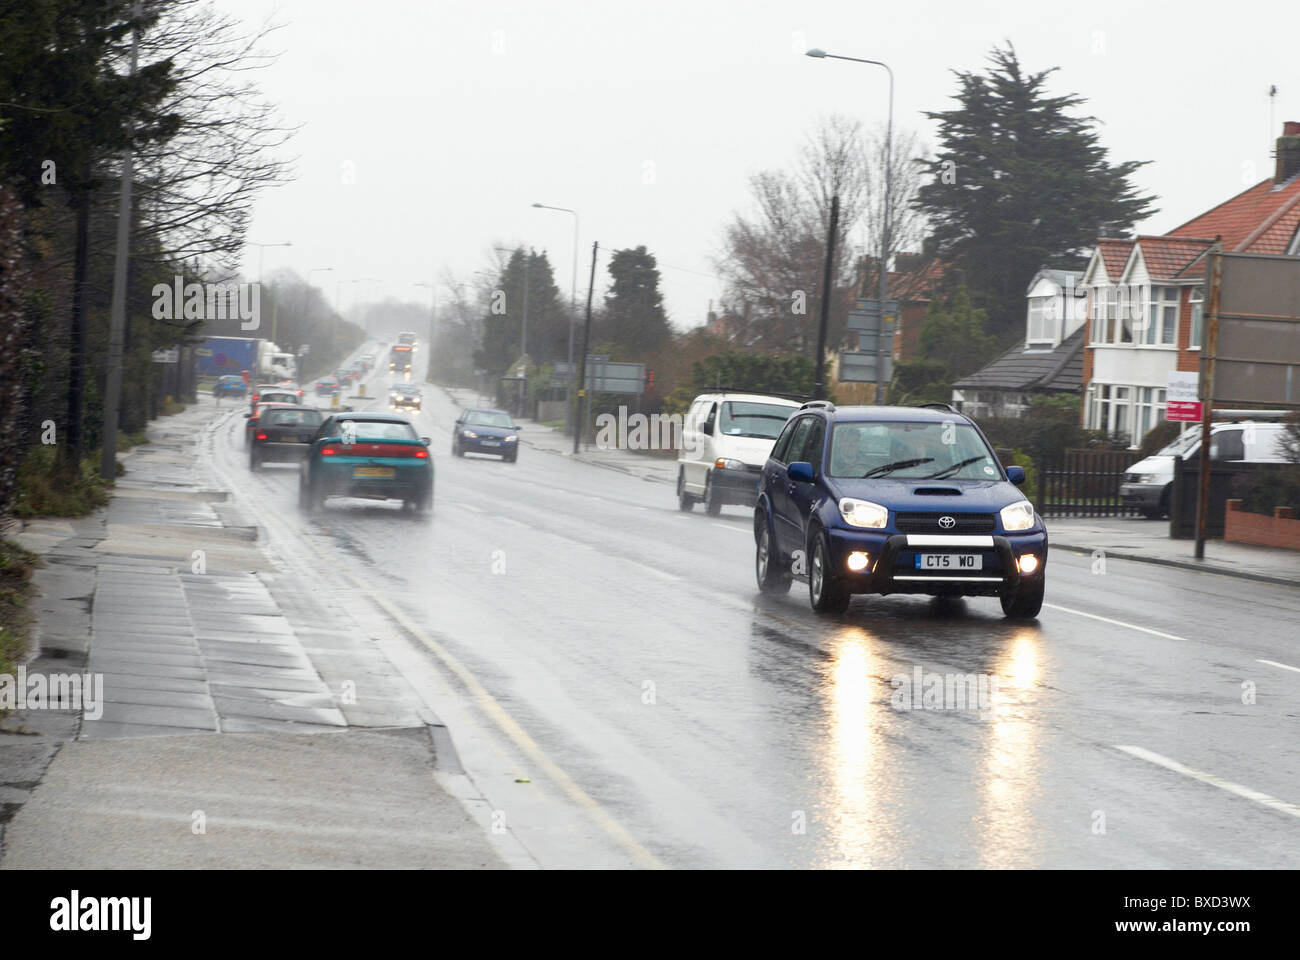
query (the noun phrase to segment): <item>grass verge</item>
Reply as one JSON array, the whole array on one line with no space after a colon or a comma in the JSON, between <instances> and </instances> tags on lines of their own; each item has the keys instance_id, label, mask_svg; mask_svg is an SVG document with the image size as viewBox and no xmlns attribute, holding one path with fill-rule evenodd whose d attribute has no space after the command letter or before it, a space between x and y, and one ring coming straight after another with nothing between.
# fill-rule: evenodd
<instances>
[{"instance_id":1,"label":"grass verge","mask_svg":"<svg viewBox=\"0 0 1300 960\"><path fill-rule=\"evenodd\" d=\"M31 571L42 562L38 556L7 540L0 539L0 675L6 674L13 675L17 664L26 656L32 617L27 605L32 593ZM0 709L0 718L7 712Z\"/></svg>"}]
</instances>

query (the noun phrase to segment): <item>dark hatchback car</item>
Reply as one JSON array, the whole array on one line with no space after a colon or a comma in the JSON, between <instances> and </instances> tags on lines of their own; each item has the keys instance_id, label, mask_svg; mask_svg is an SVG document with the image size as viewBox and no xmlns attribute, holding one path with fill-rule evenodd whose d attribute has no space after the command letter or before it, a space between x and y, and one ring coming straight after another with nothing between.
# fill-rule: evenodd
<instances>
[{"instance_id":1,"label":"dark hatchback car","mask_svg":"<svg viewBox=\"0 0 1300 960\"><path fill-rule=\"evenodd\" d=\"M452 429L452 455L462 457L467 453L476 453L498 455L508 462L516 462L518 455L518 433L521 428L514 424L511 415L505 411L479 408L464 410Z\"/></svg>"},{"instance_id":2,"label":"dark hatchback car","mask_svg":"<svg viewBox=\"0 0 1300 960\"><path fill-rule=\"evenodd\" d=\"M955 410L908 407L835 407L824 400L804 404L786 425L764 467L754 519L757 582L764 593L786 593L794 576L807 579L811 606L818 612L842 612L854 593L908 593L941 596L997 596L1007 617L1037 617L1043 602L1048 540L1044 523L1017 487L1025 481L1022 467L1003 468L979 427Z\"/></svg>"},{"instance_id":3,"label":"dark hatchback car","mask_svg":"<svg viewBox=\"0 0 1300 960\"><path fill-rule=\"evenodd\" d=\"M388 396L389 405L395 409L412 409L419 411L422 406L422 391L413 383L394 383L390 388Z\"/></svg>"},{"instance_id":4,"label":"dark hatchback car","mask_svg":"<svg viewBox=\"0 0 1300 960\"><path fill-rule=\"evenodd\" d=\"M303 510L314 511L330 496L402 500L403 508L425 513L433 506L434 469L428 448L429 439L418 436L408 418L395 414L351 412L329 416L318 429L300 466L299 485L299 505Z\"/></svg>"},{"instance_id":5,"label":"dark hatchback car","mask_svg":"<svg viewBox=\"0 0 1300 960\"><path fill-rule=\"evenodd\" d=\"M249 435L249 470L257 470L264 462L296 462L302 459L323 422L324 413L314 408L291 405L269 405L264 408Z\"/></svg>"}]
</instances>

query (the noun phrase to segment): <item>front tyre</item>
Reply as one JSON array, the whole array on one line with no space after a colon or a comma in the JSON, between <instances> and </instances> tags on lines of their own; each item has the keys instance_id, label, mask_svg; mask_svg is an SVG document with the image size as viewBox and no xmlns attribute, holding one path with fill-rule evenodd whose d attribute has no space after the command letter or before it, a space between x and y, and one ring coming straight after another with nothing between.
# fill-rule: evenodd
<instances>
[{"instance_id":1,"label":"front tyre","mask_svg":"<svg viewBox=\"0 0 1300 960\"><path fill-rule=\"evenodd\" d=\"M812 545L811 558L809 569L809 594L811 609L820 614L841 614L848 606L851 595L836 575L831 565L828 545L824 534L818 533Z\"/></svg>"},{"instance_id":2,"label":"front tyre","mask_svg":"<svg viewBox=\"0 0 1300 960\"><path fill-rule=\"evenodd\" d=\"M721 499L715 486L712 482L711 476L706 481L704 496L705 509L708 516L713 517L719 516L722 505Z\"/></svg>"},{"instance_id":3,"label":"front tyre","mask_svg":"<svg viewBox=\"0 0 1300 960\"><path fill-rule=\"evenodd\" d=\"M1016 619L1031 619L1037 617L1040 612L1044 601L1045 581L1040 579L1038 583L1028 588L1023 588L1010 595L1005 595L1000 598L1001 606L1006 617Z\"/></svg>"},{"instance_id":4,"label":"front tyre","mask_svg":"<svg viewBox=\"0 0 1300 960\"><path fill-rule=\"evenodd\" d=\"M790 573L783 569L779 558L774 551L769 527L765 520L760 520L756 548L755 572L759 589L765 595L783 595L789 592L792 581Z\"/></svg>"}]
</instances>

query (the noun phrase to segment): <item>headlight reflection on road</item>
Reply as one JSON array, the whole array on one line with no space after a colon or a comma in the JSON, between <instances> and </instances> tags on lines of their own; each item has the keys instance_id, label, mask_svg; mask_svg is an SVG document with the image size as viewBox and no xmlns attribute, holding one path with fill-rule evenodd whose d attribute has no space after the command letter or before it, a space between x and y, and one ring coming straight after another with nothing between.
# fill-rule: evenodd
<instances>
[{"instance_id":1,"label":"headlight reflection on road","mask_svg":"<svg viewBox=\"0 0 1300 960\"><path fill-rule=\"evenodd\" d=\"M869 867L881 863L883 850L882 835L887 827L883 793L890 781L886 731L892 720L888 698L877 678L882 670L873 652L874 637L861 627L845 625L828 639L831 655L823 685L829 737L822 759L832 792L819 817L829 832L822 867Z\"/></svg>"},{"instance_id":2,"label":"headlight reflection on road","mask_svg":"<svg viewBox=\"0 0 1300 960\"><path fill-rule=\"evenodd\" d=\"M1010 638L995 666L999 684L984 740L985 751L980 773L980 806L976 821L977 827L976 846L984 868L1032 868L1040 865L1036 856L1042 849L1033 812L1039 799L1039 770L1042 748L1039 721L1034 714L1033 693L1041 675L1039 632L1034 628L1022 628Z\"/></svg>"}]
</instances>

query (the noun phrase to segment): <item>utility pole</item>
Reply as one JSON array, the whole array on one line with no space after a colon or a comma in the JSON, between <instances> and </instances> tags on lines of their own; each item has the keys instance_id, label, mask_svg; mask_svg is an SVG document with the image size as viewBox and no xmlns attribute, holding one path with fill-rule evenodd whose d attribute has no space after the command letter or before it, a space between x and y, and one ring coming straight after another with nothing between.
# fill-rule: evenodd
<instances>
[{"instance_id":1,"label":"utility pole","mask_svg":"<svg viewBox=\"0 0 1300 960\"><path fill-rule=\"evenodd\" d=\"M584 400L588 400L586 386L586 367L592 312L592 300L597 259L598 242L593 242L591 267L580 362L578 404L575 419L573 452L575 456L579 451L579 443L582 432Z\"/></svg>"},{"instance_id":2,"label":"utility pole","mask_svg":"<svg viewBox=\"0 0 1300 960\"><path fill-rule=\"evenodd\" d=\"M815 380L813 394L814 399L826 399L824 360L828 327L830 302L833 296L835 241L838 227L839 211L839 198L836 194L832 199L827 239L815 364Z\"/></svg>"},{"instance_id":3,"label":"utility pole","mask_svg":"<svg viewBox=\"0 0 1300 960\"><path fill-rule=\"evenodd\" d=\"M133 153L129 139L133 132L133 123L128 119L127 127L128 141L123 155L112 296L111 300L109 350L104 403L103 433L100 472L102 478L111 481L116 477L116 447L122 380L122 360L125 320L125 305L129 255L129 235L132 201ZM132 35L130 76L135 77L138 65L139 28L133 26ZM137 22L141 14L141 4L137 1L132 8L132 19Z\"/></svg>"}]
</instances>

